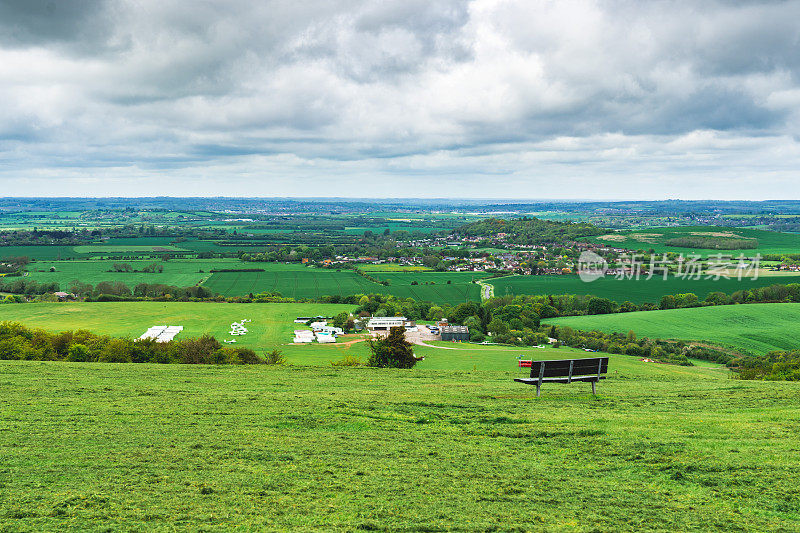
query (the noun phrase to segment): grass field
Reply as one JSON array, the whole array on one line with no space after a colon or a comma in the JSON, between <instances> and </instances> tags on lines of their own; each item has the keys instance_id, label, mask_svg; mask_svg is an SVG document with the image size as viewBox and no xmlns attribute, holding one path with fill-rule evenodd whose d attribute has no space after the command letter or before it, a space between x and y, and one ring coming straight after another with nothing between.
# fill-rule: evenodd
<instances>
[{"instance_id":1,"label":"grass field","mask_svg":"<svg viewBox=\"0 0 800 533\"><path fill-rule=\"evenodd\" d=\"M800 527L800 470L796 461L800 411L800 383L734 382L724 370L648 364L626 356L611 356L610 378L598 386L599 398L590 397L587 384L549 386L537 400L533 389L511 381L520 371L460 370L419 367L409 371L319 367L226 367L0 362L0 530L133 530L150 531L205 530L581 531L700 530L797 531Z\"/></svg>"},{"instance_id":2,"label":"grass field","mask_svg":"<svg viewBox=\"0 0 800 533\"><path fill-rule=\"evenodd\" d=\"M178 260L163 261L150 259L151 260L121 260L117 261L99 260L59 261L38 261L28 266L28 278L43 282L58 282L63 290L67 290L71 282L76 279L95 285L102 281L123 282L132 288L139 283L158 283L183 287L192 286L211 276L210 270L216 268L242 268L242 264L238 259ZM109 272L117 262L130 264L136 271L155 263L164 268L162 273L124 272ZM50 267L55 267L55 272L49 272Z\"/></svg>"},{"instance_id":3,"label":"grass field","mask_svg":"<svg viewBox=\"0 0 800 533\"><path fill-rule=\"evenodd\" d=\"M300 327L292 322L298 316L331 315L352 310L354 306L326 304L239 304L184 302L96 302L92 303L44 303L0 306L0 320L17 321L29 326L55 331L86 329L95 333L115 336L138 337L151 326L164 324L184 326L184 331L176 338L186 338L208 333L219 339L237 339L236 346L271 349L292 341L294 329ZM231 323L243 319L253 320L247 326L249 333L244 336L232 337L228 335ZM306 347L287 346L285 350L300 350Z\"/></svg>"},{"instance_id":4,"label":"grass field","mask_svg":"<svg viewBox=\"0 0 800 533\"><path fill-rule=\"evenodd\" d=\"M90 245L74 246L74 251L80 254L84 254L129 253L134 254L144 252L178 252L187 250L174 246L164 245L137 245L130 244L126 245Z\"/></svg>"},{"instance_id":5,"label":"grass field","mask_svg":"<svg viewBox=\"0 0 800 533\"><path fill-rule=\"evenodd\" d=\"M266 272L225 272L213 273L203 285L225 296L245 295L251 293L278 291L284 296L296 298L315 298L327 295L348 295L364 293L390 294L402 298L410 298L454 305L469 300L477 301L480 297L479 286L471 282L481 277L470 273L402 272L374 271L369 274L380 281L389 281L390 285L386 286L371 281L348 270L317 269L300 266L269 263L259 263L257 268L264 268ZM419 285L412 285L415 280Z\"/></svg>"},{"instance_id":6,"label":"grass field","mask_svg":"<svg viewBox=\"0 0 800 533\"><path fill-rule=\"evenodd\" d=\"M769 231L747 228L739 228L708 226L683 226L684 227L654 228L650 227L632 230L619 231L608 235L589 238L593 241L616 247L628 248L634 250L648 250L652 248L659 253L668 252L683 253L684 255L695 254L706 255L720 253L737 255L741 252L748 256L756 253L769 254L800 253L800 234ZM716 235L758 240L758 246L754 249L746 249L738 251L688 248L664 245L664 241L673 238L691 236L711 236Z\"/></svg>"},{"instance_id":7,"label":"grass field","mask_svg":"<svg viewBox=\"0 0 800 533\"><path fill-rule=\"evenodd\" d=\"M576 276L511 276L486 280L495 287L495 296L530 294L590 294L595 296L608 298L618 302L629 301L639 304L646 302L657 303L663 295L692 292L702 299L710 292L721 291L729 294L738 290L767 286L777 284L800 283L800 276L796 275L762 276L755 280L745 278L740 281L736 279L705 280L681 279L673 276L665 280L656 276L649 280L644 278L619 280L609 277L602 278L589 283L583 282Z\"/></svg>"},{"instance_id":8,"label":"grass field","mask_svg":"<svg viewBox=\"0 0 800 533\"><path fill-rule=\"evenodd\" d=\"M576 329L627 332L632 329L639 337L708 341L730 346L739 350L759 354L772 350L800 349L800 304L753 304L696 308L603 315L555 318L545 320L549 324L567 325Z\"/></svg>"}]
</instances>

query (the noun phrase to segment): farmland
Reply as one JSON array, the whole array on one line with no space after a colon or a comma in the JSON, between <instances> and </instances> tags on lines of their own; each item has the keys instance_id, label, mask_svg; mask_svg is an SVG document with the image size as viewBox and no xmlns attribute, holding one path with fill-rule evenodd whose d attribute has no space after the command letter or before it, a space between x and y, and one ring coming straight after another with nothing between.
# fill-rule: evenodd
<instances>
[{"instance_id":1,"label":"farmland","mask_svg":"<svg viewBox=\"0 0 800 533\"><path fill-rule=\"evenodd\" d=\"M799 384L731 381L724 370L647 364L626 356L611 356L610 375L593 399L582 384L544 387L542 398L535 399L533 388L512 382L519 369L458 369L421 366L410 371L296 366L274 368L31 362L0 362L0 447L2 451L0 530L114 529L169 530L293 529L312 530L544 530L559 531L671 529L684 530L797 530L800 525L796 436L800 407ZM445 349L429 354L426 362L455 355Z\"/></svg>"},{"instance_id":2,"label":"farmland","mask_svg":"<svg viewBox=\"0 0 800 533\"><path fill-rule=\"evenodd\" d=\"M320 269L294 265L272 264L258 264L266 272L220 272L212 274L203 286L226 296L241 295L251 293L277 291L284 296L295 298L316 298L328 295L346 295L372 293L389 294L402 298L410 298L454 305L469 300L480 300L479 286L471 282L481 276L468 273L442 273L419 271L396 272L390 271L373 271L368 273L380 281L389 281L388 286L373 282L348 270Z\"/></svg>"},{"instance_id":3,"label":"farmland","mask_svg":"<svg viewBox=\"0 0 800 533\"><path fill-rule=\"evenodd\" d=\"M132 288L139 283L158 283L183 287L197 284L210 276L210 270L217 268L234 268L241 267L241 262L235 259L187 260L158 261L159 267L163 268L163 272L151 273L141 272L141 270L156 260L132 260L119 261L126 263L139 272L114 272L113 267L114 261L89 260L67 261L38 261L29 266L28 277L39 282L56 282L66 291L72 281L77 279L85 283L96 284L102 281L123 282ZM51 272L52 267L55 271Z\"/></svg>"},{"instance_id":4,"label":"farmland","mask_svg":"<svg viewBox=\"0 0 800 533\"><path fill-rule=\"evenodd\" d=\"M589 283L583 282L578 276L510 276L485 280L495 287L494 296L533 294L588 294L613 300L618 302L629 301L638 304L648 302L657 303L664 294L695 293L701 300L710 292L722 291L729 294L739 290L768 286L777 283L781 284L800 283L799 275L761 276L755 280L744 278L740 281L735 278L714 280L710 279L683 279L676 277L670 277L666 280L656 276L649 280L644 276L640 279L624 279L618 280L611 277L600 278Z\"/></svg>"},{"instance_id":5,"label":"farmland","mask_svg":"<svg viewBox=\"0 0 800 533\"><path fill-rule=\"evenodd\" d=\"M583 330L598 330L606 332L626 332L631 330L641 337L704 341L725 345L744 352L762 354L772 350L790 350L800 348L800 304L782 303L778 304L752 304L681 309L546 319L547 324L564 325Z\"/></svg>"},{"instance_id":6,"label":"farmland","mask_svg":"<svg viewBox=\"0 0 800 533\"><path fill-rule=\"evenodd\" d=\"M650 227L641 229L619 231L602 236L592 237L587 240L616 247L628 248L634 250L647 250L652 249L659 253L673 252L675 253L707 255L721 253L737 255L742 252L747 256L758 253L763 254L775 254L798 253L800 249L800 233L785 233L748 228L736 228L712 226L684 226L665 228ZM691 248L664 244L671 239L685 238L687 237L718 237L722 239L757 240L758 247L738 250L728 250Z\"/></svg>"}]
</instances>

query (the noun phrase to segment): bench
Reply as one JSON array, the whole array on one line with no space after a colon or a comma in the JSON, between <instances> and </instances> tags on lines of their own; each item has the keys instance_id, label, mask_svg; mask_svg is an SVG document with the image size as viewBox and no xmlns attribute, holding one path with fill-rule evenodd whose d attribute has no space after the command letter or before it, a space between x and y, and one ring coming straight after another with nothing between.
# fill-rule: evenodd
<instances>
[{"instance_id":1,"label":"bench","mask_svg":"<svg viewBox=\"0 0 800 533\"><path fill-rule=\"evenodd\" d=\"M601 357L597 358L569 359L560 360L532 361L530 365L531 370L529 378L517 378L513 381L536 386L536 394L539 398L542 382L553 383L591 382L592 387L592 394L596 394L596 384L600 379L605 379L608 368L609 357Z\"/></svg>"}]
</instances>

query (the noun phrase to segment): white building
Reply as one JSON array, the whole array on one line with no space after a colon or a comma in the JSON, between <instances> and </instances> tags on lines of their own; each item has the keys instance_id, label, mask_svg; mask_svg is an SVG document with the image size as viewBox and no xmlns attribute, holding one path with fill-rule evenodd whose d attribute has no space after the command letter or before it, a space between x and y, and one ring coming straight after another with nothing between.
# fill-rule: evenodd
<instances>
[{"instance_id":1,"label":"white building","mask_svg":"<svg viewBox=\"0 0 800 533\"><path fill-rule=\"evenodd\" d=\"M371 331L389 331L391 327L410 327L414 325L414 322L409 320L405 317L372 317L367 324L367 329Z\"/></svg>"},{"instance_id":2,"label":"white building","mask_svg":"<svg viewBox=\"0 0 800 533\"><path fill-rule=\"evenodd\" d=\"M311 343L315 339L313 331L309 330L295 330L294 332L295 336L293 342L296 343Z\"/></svg>"}]
</instances>

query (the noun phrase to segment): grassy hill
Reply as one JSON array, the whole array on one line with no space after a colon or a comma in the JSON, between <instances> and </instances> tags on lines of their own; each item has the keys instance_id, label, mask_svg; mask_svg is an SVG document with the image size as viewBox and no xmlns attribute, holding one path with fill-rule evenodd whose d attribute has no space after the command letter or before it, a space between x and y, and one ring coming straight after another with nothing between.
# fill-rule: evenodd
<instances>
[{"instance_id":1,"label":"grassy hill","mask_svg":"<svg viewBox=\"0 0 800 533\"><path fill-rule=\"evenodd\" d=\"M606 332L625 332L632 330L641 337L706 341L727 345L736 349L757 354L778 350L800 349L800 304L753 304L682 309L547 319L548 324L566 325L581 330L598 330Z\"/></svg>"},{"instance_id":2,"label":"grassy hill","mask_svg":"<svg viewBox=\"0 0 800 533\"><path fill-rule=\"evenodd\" d=\"M779 232L748 228L738 228L711 226L681 226L683 227L653 228L648 227L615 232L585 239L611 246L640 250L654 249L658 253L671 252L688 254L700 254L704 256L720 253L737 255L741 252L748 256L756 253L769 254L800 253L800 234ZM726 240L757 241L757 245L754 249L749 247L739 250L700 248L694 248L666 245L668 241L688 237L718 239L723 246Z\"/></svg>"},{"instance_id":3,"label":"grassy hill","mask_svg":"<svg viewBox=\"0 0 800 533\"><path fill-rule=\"evenodd\" d=\"M656 277L648 280L643 277L639 280L633 279L617 280L611 277L600 278L590 283L583 282L576 276L561 275L563 276L510 276L486 280L495 287L494 295L498 296L532 294L588 294L611 299L618 302L629 301L639 304L646 302L657 303L663 295L693 292L702 300L711 292L720 291L728 294L740 290L779 284L800 283L800 275L762 276L755 280L745 278L740 281L736 279L705 280L681 279L673 276L666 280Z\"/></svg>"},{"instance_id":4,"label":"grassy hill","mask_svg":"<svg viewBox=\"0 0 800 533\"><path fill-rule=\"evenodd\" d=\"M192 337L208 333L221 340L236 338L236 347L271 348L281 344L291 343L293 337L292 330L299 327L292 322L298 316L330 315L353 310L356 306L325 304L232 304L204 302L97 302L93 303L37 303L2 306L0 320L16 321L32 327L55 331L86 329L95 333L115 336L138 337L153 325L181 325L185 328L178 338ZM249 319L247 335L235 337L228 336L231 322Z\"/></svg>"},{"instance_id":5,"label":"grassy hill","mask_svg":"<svg viewBox=\"0 0 800 533\"><path fill-rule=\"evenodd\" d=\"M310 530L617 531L670 530L797 530L800 526L796 437L800 415L800 383L731 381L725 371L643 363L631 357L612 356L609 379L599 385L600 397L590 397L586 384L546 386L538 400L532 388L511 381L520 371L445 370L418 368L408 371L319 367L215 367L0 361L0 530Z\"/></svg>"}]
</instances>

